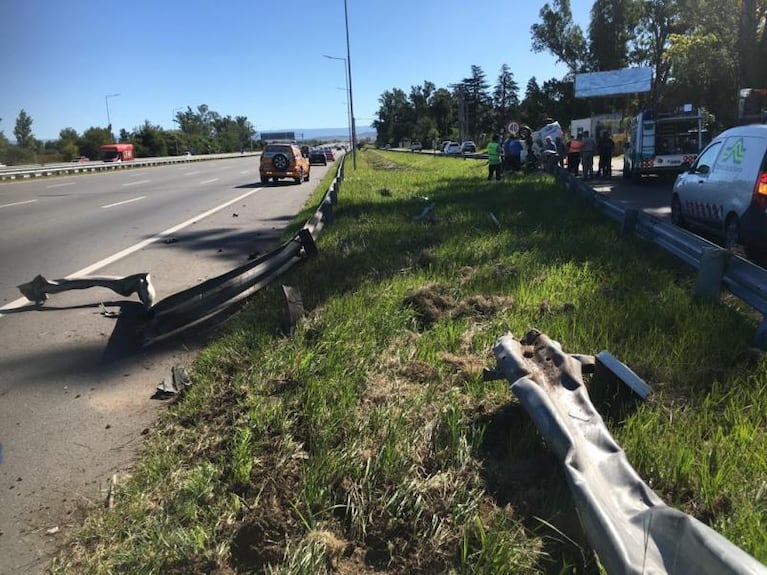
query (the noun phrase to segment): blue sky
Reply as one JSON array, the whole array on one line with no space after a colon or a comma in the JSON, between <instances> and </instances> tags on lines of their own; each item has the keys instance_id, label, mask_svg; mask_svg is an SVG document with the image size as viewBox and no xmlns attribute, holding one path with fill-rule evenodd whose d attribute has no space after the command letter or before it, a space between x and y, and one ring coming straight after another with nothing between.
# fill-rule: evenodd
<instances>
[{"instance_id":1,"label":"blue sky","mask_svg":"<svg viewBox=\"0 0 767 575\"><path fill-rule=\"evenodd\" d=\"M33 119L32 132L39 139L57 138L61 128L72 127L81 133L90 126L107 126L107 102L114 131L131 130L147 121L171 129L175 111L204 104L221 115L246 115L258 131L347 127L344 61L323 58L323 54L346 58L344 0L119 0L0 0L0 128L11 141L18 112L23 108ZM493 85L503 63L508 64L522 90L532 75L540 82L566 74L566 68L547 53L532 53L530 31L545 1L505 0L347 0L355 118L359 126L370 125L379 107L378 97L386 90L400 88L406 91L428 80L443 88L470 75L471 65L480 65ZM571 0L574 20L586 30L593 0Z\"/></svg>"}]
</instances>

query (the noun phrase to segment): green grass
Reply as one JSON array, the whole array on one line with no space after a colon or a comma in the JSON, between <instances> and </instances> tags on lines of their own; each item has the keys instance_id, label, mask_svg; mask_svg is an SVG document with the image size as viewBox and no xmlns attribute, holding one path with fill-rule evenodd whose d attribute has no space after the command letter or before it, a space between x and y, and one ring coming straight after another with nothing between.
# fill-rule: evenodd
<instances>
[{"instance_id":1,"label":"green grass","mask_svg":"<svg viewBox=\"0 0 767 575\"><path fill-rule=\"evenodd\" d=\"M561 469L504 382L482 382L482 368L495 365L490 350L495 339L508 331L519 336L534 326L575 354L610 350L655 388L650 401L630 409L606 404L604 416L637 471L669 503L701 519L763 562L767 560L767 362L750 348L756 321L739 306L695 301L693 272L638 238L620 236L620 230L544 175L487 183L485 163L370 151L358 155L358 170L348 167L332 224L318 240L319 255L291 271L280 282L300 288L308 315L289 338L280 331L284 303L276 286L257 293L190 369L195 386L171 407L151 433L130 480L121 483L114 510L95 512L69 549L53 564L54 573L187 573L191 572L340 573L602 573L578 524ZM295 221L305 222L319 201L325 186ZM435 206L428 218L414 220L432 202Z\"/></svg>"}]
</instances>

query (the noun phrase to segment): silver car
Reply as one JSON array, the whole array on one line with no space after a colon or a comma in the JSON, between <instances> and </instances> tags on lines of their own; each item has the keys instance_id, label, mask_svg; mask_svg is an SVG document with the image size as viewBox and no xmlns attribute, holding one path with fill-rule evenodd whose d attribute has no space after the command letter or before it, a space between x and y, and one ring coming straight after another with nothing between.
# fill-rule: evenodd
<instances>
[{"instance_id":1,"label":"silver car","mask_svg":"<svg viewBox=\"0 0 767 575\"><path fill-rule=\"evenodd\" d=\"M723 239L726 248L742 244L747 254L752 255L760 254L767 250L767 124L732 127L718 135L699 155L691 167L676 178L671 197L671 219L674 224L684 227L700 227L711 231Z\"/></svg>"}]
</instances>

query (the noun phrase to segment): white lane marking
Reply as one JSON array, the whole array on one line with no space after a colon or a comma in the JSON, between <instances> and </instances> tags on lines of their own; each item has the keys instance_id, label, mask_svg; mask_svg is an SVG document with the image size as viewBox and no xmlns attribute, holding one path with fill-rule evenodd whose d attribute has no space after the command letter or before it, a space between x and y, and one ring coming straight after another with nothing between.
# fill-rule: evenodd
<instances>
[{"instance_id":1,"label":"white lane marking","mask_svg":"<svg viewBox=\"0 0 767 575\"><path fill-rule=\"evenodd\" d=\"M49 189L67 186L73 185L77 182L67 182L65 183L61 183L53 184L46 186Z\"/></svg>"},{"instance_id":2,"label":"white lane marking","mask_svg":"<svg viewBox=\"0 0 767 575\"><path fill-rule=\"evenodd\" d=\"M147 172L146 168L141 170L132 170L132 171L128 173L128 177L135 177L143 174Z\"/></svg>"},{"instance_id":3,"label":"white lane marking","mask_svg":"<svg viewBox=\"0 0 767 575\"><path fill-rule=\"evenodd\" d=\"M192 171L190 172L186 172L182 175L196 175L200 173L200 171Z\"/></svg>"},{"instance_id":4,"label":"white lane marking","mask_svg":"<svg viewBox=\"0 0 767 575\"><path fill-rule=\"evenodd\" d=\"M104 209L122 205L142 200L146 198L146 196L140 196L142 197L138 197L131 199L106 205L101 206L101 208L105 208Z\"/></svg>"},{"instance_id":5,"label":"white lane marking","mask_svg":"<svg viewBox=\"0 0 767 575\"><path fill-rule=\"evenodd\" d=\"M142 249L147 246L191 225L232 205L263 189L262 186L251 190L237 197L159 233L154 236L137 243L95 263L90 265L67 276L63 279L70 279L85 276L105 267ZM26 298L22 297L0 308L0 318L4 317L3 312L31 304Z\"/></svg>"},{"instance_id":6,"label":"white lane marking","mask_svg":"<svg viewBox=\"0 0 767 575\"><path fill-rule=\"evenodd\" d=\"M0 208L12 207L15 206L27 204L36 202L38 200L35 199L31 200L17 202L1 205L0 204Z\"/></svg>"},{"instance_id":7,"label":"white lane marking","mask_svg":"<svg viewBox=\"0 0 767 575\"><path fill-rule=\"evenodd\" d=\"M219 178L214 178L212 179L211 179L199 182L200 185L204 185L207 184L212 183L219 180Z\"/></svg>"},{"instance_id":8,"label":"white lane marking","mask_svg":"<svg viewBox=\"0 0 767 575\"><path fill-rule=\"evenodd\" d=\"M123 187L138 185L151 182L151 180L138 180L140 181L131 182L122 184Z\"/></svg>"},{"instance_id":9,"label":"white lane marking","mask_svg":"<svg viewBox=\"0 0 767 575\"><path fill-rule=\"evenodd\" d=\"M245 171L241 171L240 174L244 174L243 175L251 173L251 170L243 170Z\"/></svg>"}]
</instances>

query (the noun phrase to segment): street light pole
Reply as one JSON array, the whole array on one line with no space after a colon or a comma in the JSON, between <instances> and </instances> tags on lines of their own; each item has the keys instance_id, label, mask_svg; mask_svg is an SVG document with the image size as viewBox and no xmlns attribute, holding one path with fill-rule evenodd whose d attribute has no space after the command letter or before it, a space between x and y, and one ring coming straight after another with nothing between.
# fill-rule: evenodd
<instances>
[{"instance_id":1,"label":"street light pole","mask_svg":"<svg viewBox=\"0 0 767 575\"><path fill-rule=\"evenodd\" d=\"M345 58L326 55L323 54L323 57L330 59L337 60L344 62L344 66L346 86L346 90L349 94L350 88L347 63L347 59ZM350 145L354 146L353 145L352 120L352 114L350 106L347 101L347 118L349 135Z\"/></svg>"},{"instance_id":2,"label":"street light pole","mask_svg":"<svg viewBox=\"0 0 767 575\"><path fill-rule=\"evenodd\" d=\"M348 18L348 13L347 0L344 0L345 21L347 53L347 59L346 63L348 71L349 103L349 107L351 119L352 141L353 166L355 170L357 166L356 157L356 131L353 107L352 82L349 39Z\"/></svg>"},{"instance_id":3,"label":"street light pole","mask_svg":"<svg viewBox=\"0 0 767 575\"><path fill-rule=\"evenodd\" d=\"M111 117L110 119L109 104L109 98L117 97L121 94L117 93L116 93L114 94L105 95L105 99L106 109L108 121L108 129L110 132L110 136L112 132Z\"/></svg>"}]
</instances>

